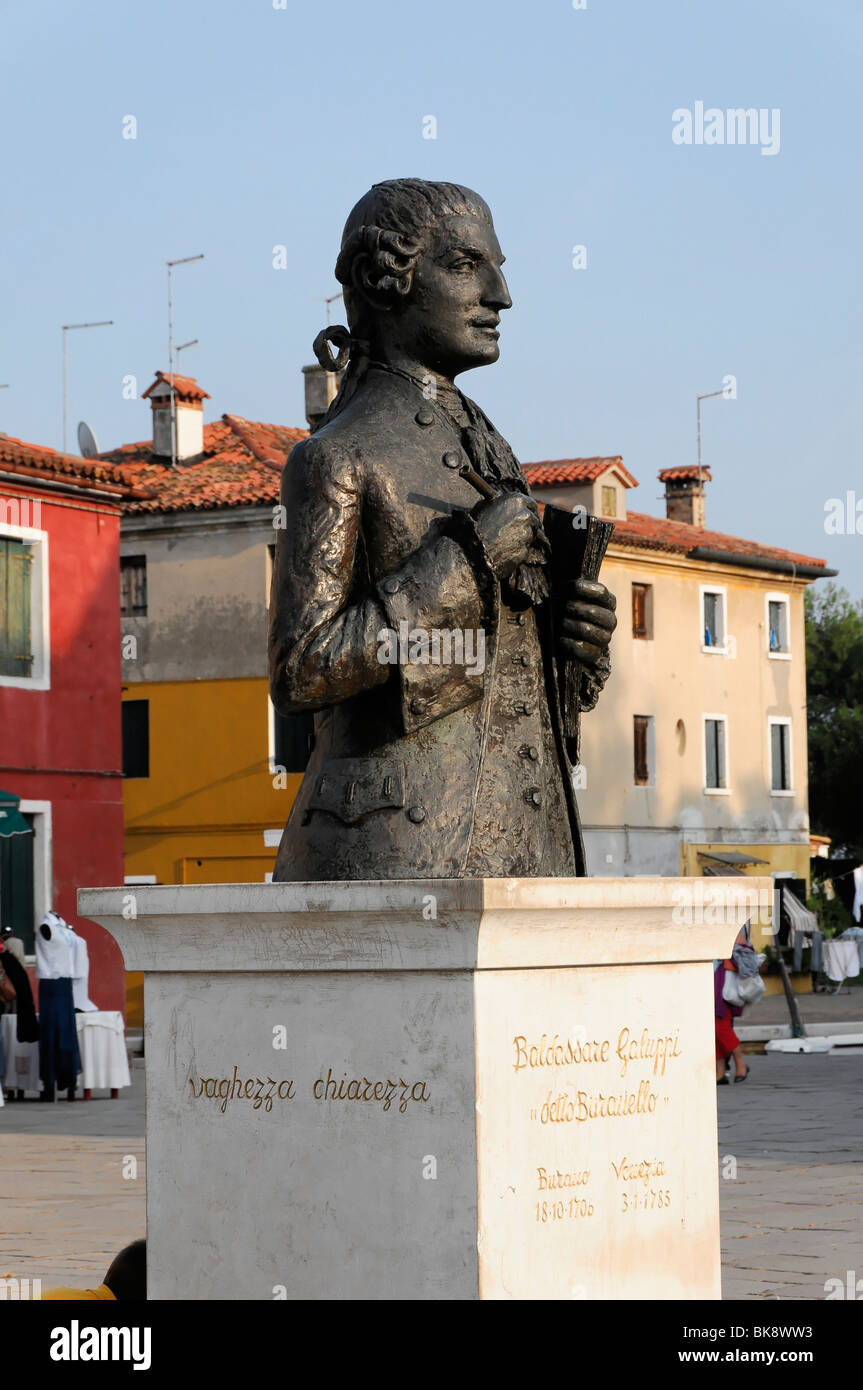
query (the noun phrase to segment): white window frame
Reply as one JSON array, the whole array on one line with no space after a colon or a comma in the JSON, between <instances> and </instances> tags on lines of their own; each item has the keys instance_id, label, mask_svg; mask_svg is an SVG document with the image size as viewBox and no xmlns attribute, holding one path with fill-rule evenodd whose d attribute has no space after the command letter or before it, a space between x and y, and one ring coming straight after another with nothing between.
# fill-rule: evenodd
<instances>
[{"instance_id":1,"label":"white window frame","mask_svg":"<svg viewBox=\"0 0 863 1390\"><path fill-rule=\"evenodd\" d=\"M767 727L767 762L771 797L792 797L796 796L794 773L794 755L793 722L791 716L768 716ZM773 725L784 725L788 727L788 767L790 779L790 787L782 789L774 789L772 784L773 780L772 741L772 729Z\"/></svg>"},{"instance_id":2,"label":"white window frame","mask_svg":"<svg viewBox=\"0 0 863 1390\"><path fill-rule=\"evenodd\" d=\"M767 652L768 657L773 660L781 660L790 661L792 657L791 644L790 597L787 593L769 592L765 596L765 629ZM770 646L770 620L769 607L771 602L784 604L786 612L786 630L788 646L787 651L771 651Z\"/></svg>"},{"instance_id":3,"label":"white window frame","mask_svg":"<svg viewBox=\"0 0 863 1390\"><path fill-rule=\"evenodd\" d=\"M727 715L715 713L703 713L701 722L702 738L702 784L704 795L731 795L730 773L729 719ZM708 720L717 721L723 723L725 727L724 750L724 781L726 785L722 787L707 787L706 728Z\"/></svg>"},{"instance_id":4,"label":"white window frame","mask_svg":"<svg viewBox=\"0 0 863 1390\"><path fill-rule=\"evenodd\" d=\"M703 653L728 656L729 646L728 630L729 626L729 619L727 589L726 585L712 584L700 584L699 589L699 598L700 646ZM705 623L705 606L704 602L706 594L720 595L722 599L723 619L723 641L721 645L708 646L704 641Z\"/></svg>"},{"instance_id":5,"label":"white window frame","mask_svg":"<svg viewBox=\"0 0 863 1390\"><path fill-rule=\"evenodd\" d=\"M53 901L53 839L52 806L51 801L20 799L18 811L34 816L34 835L33 844L34 920L37 925L52 907ZM35 954L24 957L29 964L35 962Z\"/></svg>"},{"instance_id":6,"label":"white window frame","mask_svg":"<svg viewBox=\"0 0 863 1390\"><path fill-rule=\"evenodd\" d=\"M48 533L44 530L7 524L0 521L0 538L19 539L33 549L31 596L31 641L33 652L33 664L31 675L26 677L18 676L0 675L0 686L38 691L50 690L50 629L48 551Z\"/></svg>"}]
</instances>

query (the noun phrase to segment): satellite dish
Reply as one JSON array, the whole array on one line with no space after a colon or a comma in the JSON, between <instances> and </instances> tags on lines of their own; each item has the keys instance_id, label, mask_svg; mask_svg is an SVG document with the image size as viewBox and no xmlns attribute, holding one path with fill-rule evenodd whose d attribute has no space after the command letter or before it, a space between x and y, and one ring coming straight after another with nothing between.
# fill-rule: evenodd
<instances>
[{"instance_id":1,"label":"satellite dish","mask_svg":"<svg viewBox=\"0 0 863 1390\"><path fill-rule=\"evenodd\" d=\"M99 451L99 447L95 436L89 425L82 420L78 425L77 430L77 436L80 453L85 458L92 458L98 455Z\"/></svg>"}]
</instances>

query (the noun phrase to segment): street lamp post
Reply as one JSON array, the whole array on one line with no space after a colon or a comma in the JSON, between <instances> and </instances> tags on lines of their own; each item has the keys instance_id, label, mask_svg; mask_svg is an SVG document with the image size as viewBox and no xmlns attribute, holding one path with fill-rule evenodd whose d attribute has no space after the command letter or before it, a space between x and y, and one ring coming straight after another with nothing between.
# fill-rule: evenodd
<instances>
[{"instance_id":1,"label":"street lamp post","mask_svg":"<svg viewBox=\"0 0 863 1390\"><path fill-rule=\"evenodd\" d=\"M103 326L112 326L114 321L87 322L62 325L63 363L62 367L63 383L63 452L67 452L67 344L66 333L71 330L93 328Z\"/></svg>"}]
</instances>

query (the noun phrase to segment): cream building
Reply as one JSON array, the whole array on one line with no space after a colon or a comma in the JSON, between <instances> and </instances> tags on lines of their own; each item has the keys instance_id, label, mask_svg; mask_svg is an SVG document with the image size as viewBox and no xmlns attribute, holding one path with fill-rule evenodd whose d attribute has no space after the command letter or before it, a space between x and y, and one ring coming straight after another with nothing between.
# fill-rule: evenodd
<instances>
[{"instance_id":1,"label":"cream building","mask_svg":"<svg viewBox=\"0 0 863 1390\"><path fill-rule=\"evenodd\" d=\"M527 465L524 469L537 500L568 508L582 507L616 522L600 577L617 596L619 621L612 645L612 676L596 709L583 720L581 764L575 776L591 875L697 875L734 870L806 879L809 867L805 653L803 594L810 581L832 574L823 561L707 530L704 511L708 468L672 468L658 474L667 495L665 519L628 511L628 493L637 483L618 458L591 458Z\"/></svg>"}]
</instances>

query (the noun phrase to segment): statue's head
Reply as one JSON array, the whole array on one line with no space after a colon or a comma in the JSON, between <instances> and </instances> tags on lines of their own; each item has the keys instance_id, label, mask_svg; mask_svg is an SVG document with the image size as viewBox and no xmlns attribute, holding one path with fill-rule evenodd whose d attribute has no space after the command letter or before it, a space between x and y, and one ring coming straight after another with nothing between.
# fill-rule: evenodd
<instances>
[{"instance_id":1,"label":"statue's head","mask_svg":"<svg viewBox=\"0 0 863 1390\"><path fill-rule=\"evenodd\" d=\"M399 178L376 184L357 202L346 223L335 275L344 288L344 299L351 335L369 343L372 356L399 355L452 378L458 373L497 360L499 313L512 305L502 268L503 258L487 203L476 193L458 184Z\"/></svg>"}]
</instances>

